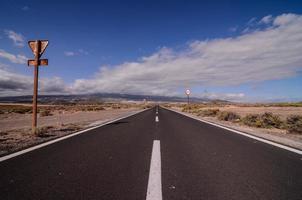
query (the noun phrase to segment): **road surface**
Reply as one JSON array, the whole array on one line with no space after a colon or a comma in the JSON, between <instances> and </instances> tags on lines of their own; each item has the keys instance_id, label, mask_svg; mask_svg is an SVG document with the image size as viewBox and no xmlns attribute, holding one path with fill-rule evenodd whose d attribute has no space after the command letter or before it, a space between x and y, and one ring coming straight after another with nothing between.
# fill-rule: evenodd
<instances>
[{"instance_id":1,"label":"road surface","mask_svg":"<svg viewBox=\"0 0 302 200\"><path fill-rule=\"evenodd\" d=\"M161 108L156 107L132 116L87 132L7 160L0 162L0 199L66 199L141 200L148 199L181 200L190 199L194 200L209 199L213 200L232 199L244 200L261 199L279 199L302 200L302 155L285 150L184 116L180 114Z\"/></svg>"}]
</instances>

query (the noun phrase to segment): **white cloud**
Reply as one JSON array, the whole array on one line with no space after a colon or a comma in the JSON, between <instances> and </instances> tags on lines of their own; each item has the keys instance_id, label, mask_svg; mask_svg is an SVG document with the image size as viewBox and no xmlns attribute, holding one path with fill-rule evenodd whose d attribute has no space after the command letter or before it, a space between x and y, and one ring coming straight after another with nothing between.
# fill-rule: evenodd
<instances>
[{"instance_id":1,"label":"white cloud","mask_svg":"<svg viewBox=\"0 0 302 200\"><path fill-rule=\"evenodd\" d=\"M230 27L229 30L231 32L236 32L238 29L238 27L236 26L232 27Z\"/></svg>"},{"instance_id":2,"label":"white cloud","mask_svg":"<svg viewBox=\"0 0 302 200\"><path fill-rule=\"evenodd\" d=\"M26 92L31 86L31 79L27 76L10 72L6 69L8 67L1 64L0 67L0 75L1 73L0 80L0 96L5 96L16 95L27 94Z\"/></svg>"},{"instance_id":3,"label":"white cloud","mask_svg":"<svg viewBox=\"0 0 302 200\"><path fill-rule=\"evenodd\" d=\"M0 58L4 58L9 60L10 62L18 64L23 64L27 63L28 58L25 56L20 54L16 55L12 54L7 52L2 49L0 49Z\"/></svg>"},{"instance_id":4,"label":"white cloud","mask_svg":"<svg viewBox=\"0 0 302 200\"><path fill-rule=\"evenodd\" d=\"M284 26L292 24L290 23L295 23L297 21L301 21L301 15L299 15L288 13L290 14L283 14L279 16L278 16L274 19L273 24L277 26Z\"/></svg>"},{"instance_id":5,"label":"white cloud","mask_svg":"<svg viewBox=\"0 0 302 200\"><path fill-rule=\"evenodd\" d=\"M78 49L77 51L65 51L64 54L66 56L72 56L82 55L86 55L90 54L86 51L82 49Z\"/></svg>"},{"instance_id":6,"label":"white cloud","mask_svg":"<svg viewBox=\"0 0 302 200\"><path fill-rule=\"evenodd\" d=\"M5 30L5 33L8 37L10 39L13 41L15 46L22 47L24 46L24 41L25 39L23 35L19 33L17 33L11 30Z\"/></svg>"},{"instance_id":7,"label":"white cloud","mask_svg":"<svg viewBox=\"0 0 302 200\"><path fill-rule=\"evenodd\" d=\"M258 22L261 24L267 24L271 23L273 19L272 15L268 15L264 17Z\"/></svg>"},{"instance_id":8,"label":"white cloud","mask_svg":"<svg viewBox=\"0 0 302 200\"><path fill-rule=\"evenodd\" d=\"M23 6L21 9L24 11L28 11L30 9L29 6Z\"/></svg>"},{"instance_id":9,"label":"white cloud","mask_svg":"<svg viewBox=\"0 0 302 200\"><path fill-rule=\"evenodd\" d=\"M257 18L255 17L252 18L248 21L246 25L249 26L254 26L256 23Z\"/></svg>"},{"instance_id":10,"label":"white cloud","mask_svg":"<svg viewBox=\"0 0 302 200\"><path fill-rule=\"evenodd\" d=\"M58 77L54 77L50 78L45 78L41 79L40 84L40 88L39 90L40 94L68 94L70 93L70 89L68 87L64 82L62 78Z\"/></svg>"},{"instance_id":11,"label":"white cloud","mask_svg":"<svg viewBox=\"0 0 302 200\"><path fill-rule=\"evenodd\" d=\"M163 48L157 52L150 56L141 58L136 62L128 62L109 68L104 66L92 79L79 79L75 81L72 87L73 91L78 93L97 92L131 93L136 94L165 95L173 95L178 94L179 88L184 88L188 86L230 86L239 85L245 83L253 83L268 80L280 79L295 76L302 67L302 16L291 14L284 14L273 19L273 25L261 30L256 30L237 37L208 40L191 42L184 51L174 51L173 49Z\"/></svg>"},{"instance_id":12,"label":"white cloud","mask_svg":"<svg viewBox=\"0 0 302 200\"><path fill-rule=\"evenodd\" d=\"M74 52L70 51L65 51L64 54L66 56L74 56L76 54Z\"/></svg>"},{"instance_id":13,"label":"white cloud","mask_svg":"<svg viewBox=\"0 0 302 200\"><path fill-rule=\"evenodd\" d=\"M80 49L78 50L79 54L87 55L90 54L86 51L82 49Z\"/></svg>"},{"instance_id":14,"label":"white cloud","mask_svg":"<svg viewBox=\"0 0 302 200\"><path fill-rule=\"evenodd\" d=\"M32 76L28 76L13 72L8 70L8 66L0 63L0 96L4 96L27 95L31 95L33 90L33 78ZM68 94L70 90L66 85L61 78L57 77L52 77L54 78L40 78L39 83L39 94Z\"/></svg>"},{"instance_id":15,"label":"white cloud","mask_svg":"<svg viewBox=\"0 0 302 200\"><path fill-rule=\"evenodd\" d=\"M199 40L189 43L185 49L176 51L166 47L161 48L152 55L143 57L134 62L127 62L114 66L103 66L91 79L78 79L68 86L60 78L44 79L41 85L41 92L50 93L67 93L80 94L104 92L109 93L116 93L139 94L172 96L177 95L183 96L183 92L178 92L187 87L206 87L233 86L248 83L258 83L262 81L281 79L295 76L302 68L302 16L293 14L285 14L271 18L271 23L267 24L266 28L256 27L251 31L236 37L220 38L209 40ZM221 94L213 93L207 94L209 97L229 100L248 99L247 94L240 93L227 93ZM21 57L11 55L0 49L0 56L8 59L16 63L26 61L16 61ZM5 76L9 76L0 71L2 80ZM202 96L202 94L191 93L195 96ZM19 79L10 76L13 81Z\"/></svg>"},{"instance_id":16,"label":"white cloud","mask_svg":"<svg viewBox=\"0 0 302 200\"><path fill-rule=\"evenodd\" d=\"M245 97L246 97L244 93L205 93L207 94L203 94L199 97L210 99L218 99L222 100L237 101L243 101Z\"/></svg>"}]
</instances>

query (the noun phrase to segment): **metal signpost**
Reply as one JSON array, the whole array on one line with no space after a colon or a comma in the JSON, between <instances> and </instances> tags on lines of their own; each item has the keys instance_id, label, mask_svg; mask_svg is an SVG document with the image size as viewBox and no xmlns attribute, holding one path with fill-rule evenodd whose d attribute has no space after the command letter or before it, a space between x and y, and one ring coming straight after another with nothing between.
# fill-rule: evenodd
<instances>
[{"instance_id":1,"label":"metal signpost","mask_svg":"<svg viewBox=\"0 0 302 200\"><path fill-rule=\"evenodd\" d=\"M189 89L188 88L185 92L187 96L187 103L189 106L189 97L190 93L191 93Z\"/></svg>"},{"instance_id":2,"label":"metal signpost","mask_svg":"<svg viewBox=\"0 0 302 200\"><path fill-rule=\"evenodd\" d=\"M38 86L38 79L39 65L48 65L48 59L40 59L40 58L44 52L48 45L48 40L36 40L34 41L29 41L28 43L35 57L33 60L28 60L28 66L30 66L31 65L35 67L34 72L34 80L33 99L33 109L32 114L33 112L32 121L32 132L36 134L37 132L37 106Z\"/></svg>"}]
</instances>

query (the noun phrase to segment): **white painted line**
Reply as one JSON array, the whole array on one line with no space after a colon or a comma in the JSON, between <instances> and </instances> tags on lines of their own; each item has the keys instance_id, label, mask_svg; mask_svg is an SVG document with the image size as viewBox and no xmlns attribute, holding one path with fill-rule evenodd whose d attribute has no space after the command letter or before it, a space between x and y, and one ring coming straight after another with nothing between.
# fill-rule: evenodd
<instances>
[{"instance_id":1,"label":"white painted line","mask_svg":"<svg viewBox=\"0 0 302 200\"><path fill-rule=\"evenodd\" d=\"M301 155L302 155L302 150L297 149L284 145L278 143L262 138L246 133L236 130L220 125L215 123L211 122L195 117L188 115L178 111L173 110L166 108L164 108L169 110L183 115L199 121L215 126L232 132L248 137L264 143L284 149L298 154Z\"/></svg>"},{"instance_id":2,"label":"white painted line","mask_svg":"<svg viewBox=\"0 0 302 200\"><path fill-rule=\"evenodd\" d=\"M151 160L149 176L147 192L146 200L162 200L162 191L161 172L161 160L160 145L160 141L158 140L154 140L153 143L152 153Z\"/></svg>"},{"instance_id":3,"label":"white painted line","mask_svg":"<svg viewBox=\"0 0 302 200\"><path fill-rule=\"evenodd\" d=\"M107 122L103 124L93 127L77 132L52 140L35 146L19 151L2 157L0 157L0 162L7 160L12 158L26 153L32 151L49 145L69 138L80 134L97 128L101 127L106 125L129 117L137 114L146 110L141 110L143 111L138 111L136 112L123 117L118 118ZM147 110L149 110L148 108Z\"/></svg>"},{"instance_id":4,"label":"white painted line","mask_svg":"<svg viewBox=\"0 0 302 200\"><path fill-rule=\"evenodd\" d=\"M159 122L159 119L157 115L155 118L155 122Z\"/></svg>"}]
</instances>

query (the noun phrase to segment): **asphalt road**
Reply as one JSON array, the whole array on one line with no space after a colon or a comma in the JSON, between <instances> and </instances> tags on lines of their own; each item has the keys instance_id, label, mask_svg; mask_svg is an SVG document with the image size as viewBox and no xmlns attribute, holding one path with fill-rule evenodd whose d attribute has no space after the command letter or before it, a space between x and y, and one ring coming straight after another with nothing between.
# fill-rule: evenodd
<instances>
[{"instance_id":1,"label":"asphalt road","mask_svg":"<svg viewBox=\"0 0 302 200\"><path fill-rule=\"evenodd\" d=\"M200 122L174 112L160 108L156 115L156 107L127 118L30 152L10 159L0 163L0 199L71 199L134 200L155 199L174 200L190 199L194 200L207 199L215 200L230 199L247 200L258 199L291 199L302 200L302 155L287 151L205 123ZM147 191L156 194L147 196ZM158 115L158 122L154 119Z\"/></svg>"}]
</instances>

